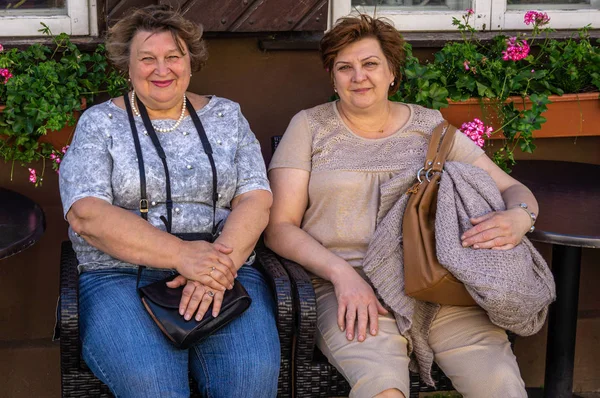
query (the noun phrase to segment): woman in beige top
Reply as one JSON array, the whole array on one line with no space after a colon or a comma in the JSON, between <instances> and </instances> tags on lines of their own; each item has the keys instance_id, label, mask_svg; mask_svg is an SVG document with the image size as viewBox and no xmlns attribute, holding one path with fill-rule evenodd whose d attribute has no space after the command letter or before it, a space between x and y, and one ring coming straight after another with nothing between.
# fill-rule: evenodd
<instances>
[{"instance_id":1,"label":"woman in beige top","mask_svg":"<svg viewBox=\"0 0 600 398\"><path fill-rule=\"evenodd\" d=\"M362 261L376 226L381 185L402 171L417 170L422 166L431 130L443 120L439 112L414 105L392 102L387 98L397 90L400 79L398 75L403 58L403 40L394 27L384 21L363 16L342 18L321 40L322 59L340 99L299 113L293 118L271 162L269 172L274 201L265 237L267 245L279 254L299 263L314 275L318 317L317 345L352 385L351 397L403 397L409 395L409 350L407 337L400 334L392 316L383 306L362 270ZM478 307L442 306L429 330L424 334L437 362L465 397L526 397L524 385L504 331L491 323L485 312ZM465 135L457 133L449 159L473 164L487 171L501 191L508 210L489 214L472 220L474 227L463 235L463 245L475 249L493 248L501 250L515 247L532 225L532 217L519 206L525 202L531 211L538 213L537 201L527 188L503 172Z\"/></svg>"}]
</instances>

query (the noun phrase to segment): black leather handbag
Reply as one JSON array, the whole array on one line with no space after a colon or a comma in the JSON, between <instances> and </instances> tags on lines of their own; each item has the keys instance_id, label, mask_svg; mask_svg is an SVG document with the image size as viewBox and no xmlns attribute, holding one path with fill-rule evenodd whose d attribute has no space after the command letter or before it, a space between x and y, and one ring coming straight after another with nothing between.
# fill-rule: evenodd
<instances>
[{"instance_id":1,"label":"black leather handbag","mask_svg":"<svg viewBox=\"0 0 600 398\"><path fill-rule=\"evenodd\" d=\"M163 333L178 348L185 349L200 342L211 334L217 331L242 314L251 305L251 299L241 282L237 281L233 284L233 289L225 291L220 312L217 317L212 317L212 303L201 320L197 321L193 317L188 322L178 311L184 287L170 288L165 284L177 276L177 274L142 287L138 287L144 266L139 266L138 270L137 283L137 291L146 310ZM190 241L199 240L214 242L219 233L216 221L217 181L216 168L212 154L212 149L200 120L191 104L188 100L187 108L191 116L211 165L213 188L213 225L211 233L174 233L181 239ZM160 217L165 224L167 232L171 233L173 203L171 199L170 179L165 155L143 103L137 101L139 110L148 133L163 164L166 178L166 201L167 217ZM131 107L128 100L124 100L129 118L139 165L141 194L140 205L140 214L146 221L148 216L148 204L143 156Z\"/></svg>"},{"instance_id":2,"label":"black leather handbag","mask_svg":"<svg viewBox=\"0 0 600 398\"><path fill-rule=\"evenodd\" d=\"M184 286L177 288L168 288L165 283L176 277L174 276L137 288L143 304L154 321L169 340L178 348L185 349L200 342L210 335L223 327L243 313L251 305L251 299L242 284L236 281L232 290L226 291L218 317L212 317L212 303L202 319L198 321L193 318L187 322L178 312Z\"/></svg>"}]
</instances>

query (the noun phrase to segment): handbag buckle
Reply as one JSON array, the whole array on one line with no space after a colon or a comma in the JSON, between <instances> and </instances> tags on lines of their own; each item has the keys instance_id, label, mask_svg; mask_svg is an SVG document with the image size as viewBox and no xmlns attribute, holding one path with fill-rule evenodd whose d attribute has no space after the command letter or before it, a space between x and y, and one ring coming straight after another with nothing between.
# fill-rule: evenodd
<instances>
[{"instance_id":1,"label":"handbag buckle","mask_svg":"<svg viewBox=\"0 0 600 398\"><path fill-rule=\"evenodd\" d=\"M421 174L424 173L426 174L425 168L423 166L422 168L418 170L416 176L419 183L423 182L423 180L421 178Z\"/></svg>"},{"instance_id":2,"label":"handbag buckle","mask_svg":"<svg viewBox=\"0 0 600 398\"><path fill-rule=\"evenodd\" d=\"M140 208L140 212L143 213L148 213L148 200L146 199L141 199L139 203Z\"/></svg>"}]
</instances>

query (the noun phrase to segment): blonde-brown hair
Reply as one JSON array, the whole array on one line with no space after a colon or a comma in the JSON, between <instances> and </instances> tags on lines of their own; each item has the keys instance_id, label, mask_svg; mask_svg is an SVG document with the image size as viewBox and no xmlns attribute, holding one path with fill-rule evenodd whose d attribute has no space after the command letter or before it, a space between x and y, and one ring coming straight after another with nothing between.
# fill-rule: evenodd
<instances>
[{"instance_id":1,"label":"blonde-brown hair","mask_svg":"<svg viewBox=\"0 0 600 398\"><path fill-rule=\"evenodd\" d=\"M350 44L366 38L375 38L379 43L391 69L395 77L395 84L389 88L389 95L393 94L399 89L400 69L405 60L404 41L401 34L397 31L390 21L382 18L374 18L364 14L359 14L361 15L344 17L339 19L331 30L326 33L321 40L320 44L321 56L323 65L326 70L332 73L335 59L340 50Z\"/></svg>"},{"instance_id":2,"label":"blonde-brown hair","mask_svg":"<svg viewBox=\"0 0 600 398\"><path fill-rule=\"evenodd\" d=\"M190 58L192 72L199 71L204 65L208 57L208 53L202 37L202 27L184 18L179 11L173 9L167 5L153 5L134 10L120 20L109 30L106 45L108 56L111 62L120 70L127 72L129 66L131 42L136 33L140 31L153 32L151 33L170 31L180 51L185 55L180 40L186 43Z\"/></svg>"}]
</instances>

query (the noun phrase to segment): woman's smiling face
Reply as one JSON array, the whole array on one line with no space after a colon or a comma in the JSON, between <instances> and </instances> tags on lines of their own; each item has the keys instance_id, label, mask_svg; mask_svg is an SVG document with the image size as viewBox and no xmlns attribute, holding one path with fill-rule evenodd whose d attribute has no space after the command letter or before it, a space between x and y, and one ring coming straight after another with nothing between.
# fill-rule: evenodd
<instances>
[{"instance_id":1,"label":"woman's smiling face","mask_svg":"<svg viewBox=\"0 0 600 398\"><path fill-rule=\"evenodd\" d=\"M148 108L158 110L168 110L172 108L180 108L182 98L189 85L191 70L190 58L186 44L180 40L180 47L170 31L155 32L139 31L133 37L130 48L129 75L137 95ZM183 48L184 54L179 48Z\"/></svg>"},{"instance_id":2,"label":"woman's smiling face","mask_svg":"<svg viewBox=\"0 0 600 398\"><path fill-rule=\"evenodd\" d=\"M368 37L352 43L341 49L334 60L333 71L333 80L341 101L348 106L365 109L381 101L386 101L388 97L388 90L395 77L377 39Z\"/></svg>"}]
</instances>

